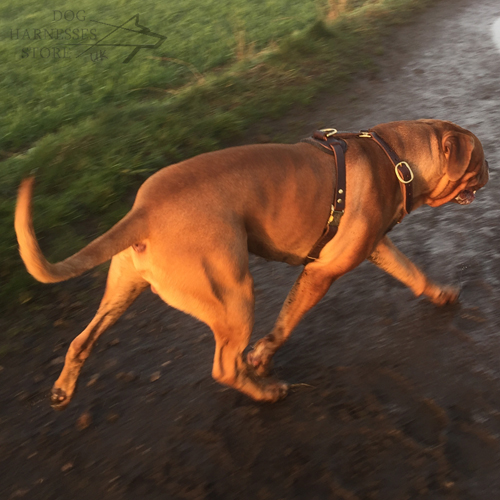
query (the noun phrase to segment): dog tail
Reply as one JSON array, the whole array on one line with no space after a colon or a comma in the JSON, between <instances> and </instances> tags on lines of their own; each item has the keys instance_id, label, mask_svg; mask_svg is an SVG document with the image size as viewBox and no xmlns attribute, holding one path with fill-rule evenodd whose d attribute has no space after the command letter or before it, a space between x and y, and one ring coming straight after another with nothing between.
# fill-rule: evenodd
<instances>
[{"instance_id":1,"label":"dog tail","mask_svg":"<svg viewBox=\"0 0 500 500\"><path fill-rule=\"evenodd\" d=\"M41 251L37 241L33 227L31 202L34 180L33 176L23 180L19 188L15 214L15 228L21 257L29 273L37 280L46 283L53 283L63 281L80 275L98 265L105 262L118 253L147 237L147 225L141 209L136 209L131 211L107 232L96 239L77 253L58 263L52 264L47 261Z\"/></svg>"}]
</instances>

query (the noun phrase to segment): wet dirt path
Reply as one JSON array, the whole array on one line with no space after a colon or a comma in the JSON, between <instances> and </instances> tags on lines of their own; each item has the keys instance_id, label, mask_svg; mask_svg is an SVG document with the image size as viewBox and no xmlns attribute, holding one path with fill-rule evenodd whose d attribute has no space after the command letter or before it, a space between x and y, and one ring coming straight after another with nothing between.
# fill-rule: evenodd
<instances>
[{"instance_id":1,"label":"wet dirt path","mask_svg":"<svg viewBox=\"0 0 500 500\"><path fill-rule=\"evenodd\" d=\"M0 498L40 499L308 499L500 499L500 263L499 150L497 124L500 108L500 49L495 46L492 27L500 13L498 0L443 0L412 25L400 29L385 52L378 75L356 81L346 95L319 100L316 107L292 113L278 123L291 143L321 125L353 130L396 119L437 118L452 120L473 131L482 141L492 170L490 182L471 206L418 210L390 235L399 247L437 281L462 285L461 305L442 310L411 296L411 292L367 263L341 279L303 322L275 360L278 377L300 385L282 403L260 406L210 380L214 343L208 328L160 303L152 294L145 294L99 344L85 368L75 400L66 412L59 414L50 410L45 396L58 374L67 345L93 315L94 308L82 310L67 297L48 320L47 331L24 341L29 354L16 354L1 362L0 378ZM269 330L299 269L253 259L252 267L257 297L254 341Z\"/></svg>"}]
</instances>

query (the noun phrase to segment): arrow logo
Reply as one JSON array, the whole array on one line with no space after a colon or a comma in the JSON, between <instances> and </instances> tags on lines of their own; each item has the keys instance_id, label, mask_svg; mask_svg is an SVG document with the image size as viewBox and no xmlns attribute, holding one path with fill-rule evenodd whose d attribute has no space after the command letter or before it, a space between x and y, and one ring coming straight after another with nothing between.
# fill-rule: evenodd
<instances>
[{"instance_id":1,"label":"arrow logo","mask_svg":"<svg viewBox=\"0 0 500 500\"><path fill-rule=\"evenodd\" d=\"M112 27L112 30L94 43L90 44L74 43L76 44L63 44L66 45L74 45L78 46L87 45L89 47L82 52L76 57L80 57L95 48L110 47L133 47L132 51L123 62L126 63L130 62L141 49L156 49L164 42L167 37L151 31L150 29L143 25L139 24L139 13L122 24L118 26L94 20L89 21ZM128 35L136 37L139 35L158 39L155 44L147 43L110 43L109 39L112 35L119 34L123 34L124 31ZM135 24L132 28L124 27L129 23L135 19Z\"/></svg>"}]
</instances>

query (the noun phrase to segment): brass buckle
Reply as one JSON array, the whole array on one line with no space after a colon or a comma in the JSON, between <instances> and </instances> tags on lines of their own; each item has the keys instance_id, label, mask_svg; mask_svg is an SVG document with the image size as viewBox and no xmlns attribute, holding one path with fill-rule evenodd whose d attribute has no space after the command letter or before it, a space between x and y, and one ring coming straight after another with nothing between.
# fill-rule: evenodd
<instances>
[{"instance_id":1,"label":"brass buckle","mask_svg":"<svg viewBox=\"0 0 500 500\"><path fill-rule=\"evenodd\" d=\"M327 224L329 224L333 221L334 205L331 205L331 209L329 218Z\"/></svg>"},{"instance_id":2,"label":"brass buckle","mask_svg":"<svg viewBox=\"0 0 500 500\"><path fill-rule=\"evenodd\" d=\"M338 133L338 130L334 128L326 128L319 131L324 132L325 132L325 135L327 138L332 136Z\"/></svg>"},{"instance_id":3,"label":"brass buckle","mask_svg":"<svg viewBox=\"0 0 500 500\"><path fill-rule=\"evenodd\" d=\"M340 222L340 220L344 213L344 210L340 211L338 211L334 210L334 205L331 205L331 209L330 216L327 223L328 225L335 221L337 226Z\"/></svg>"},{"instance_id":4,"label":"brass buckle","mask_svg":"<svg viewBox=\"0 0 500 500\"><path fill-rule=\"evenodd\" d=\"M400 182L404 184L408 184L412 182L414 179L414 175L412 170L407 162L403 161L400 161L395 167L395 172L397 177ZM401 175L398 169L401 166L406 166L411 174L411 178L410 179L406 181Z\"/></svg>"},{"instance_id":5,"label":"brass buckle","mask_svg":"<svg viewBox=\"0 0 500 500\"><path fill-rule=\"evenodd\" d=\"M359 135L360 138L372 138L372 136L369 132L365 131L361 131Z\"/></svg>"}]
</instances>

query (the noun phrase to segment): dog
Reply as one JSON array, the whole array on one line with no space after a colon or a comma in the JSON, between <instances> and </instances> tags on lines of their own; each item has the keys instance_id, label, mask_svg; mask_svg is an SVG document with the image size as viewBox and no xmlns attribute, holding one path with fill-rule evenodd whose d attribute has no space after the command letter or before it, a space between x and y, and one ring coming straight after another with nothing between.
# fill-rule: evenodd
<instances>
[{"instance_id":1,"label":"dog","mask_svg":"<svg viewBox=\"0 0 500 500\"><path fill-rule=\"evenodd\" d=\"M325 294L334 281L367 259L408 286L416 296L424 295L437 305L456 302L459 292L455 287L437 285L394 246L386 234L403 214L403 197L394 167L381 147L374 141L353 136L347 139L345 210L336 235L322 249L318 257L305 266L285 301L272 332L257 342L253 349L244 356L254 323L254 294L252 277L249 271L249 252L267 259L301 266L325 227L336 188L336 167L331 157L308 143L246 145L203 154L158 171L144 182L129 213L108 231L72 256L56 264L47 263L38 245L32 224L31 205L33 178L26 179L20 184L15 215L15 226L21 256L28 270L37 280L47 283L69 279L111 259L105 292L97 313L86 329L73 340L66 355L64 367L52 390L51 401L54 408L64 409L72 398L80 371L93 346L101 334L116 321L141 292L149 286L168 304L203 321L212 329L216 343L212 374L215 380L238 390L256 400L274 402L287 395L288 385L267 375L271 359L301 319ZM450 122L435 120L386 122L373 128L411 168L413 177L413 209L425 204L434 208L450 202L469 204L488 180L488 166L481 143L474 134Z\"/></svg>"}]
</instances>

